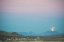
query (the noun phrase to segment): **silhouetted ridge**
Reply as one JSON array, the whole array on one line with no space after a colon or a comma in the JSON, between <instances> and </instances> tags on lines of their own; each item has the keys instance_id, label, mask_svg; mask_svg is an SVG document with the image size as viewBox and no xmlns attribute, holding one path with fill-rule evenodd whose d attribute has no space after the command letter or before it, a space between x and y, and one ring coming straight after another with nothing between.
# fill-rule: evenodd
<instances>
[{"instance_id":1,"label":"silhouetted ridge","mask_svg":"<svg viewBox=\"0 0 64 42\"><path fill-rule=\"evenodd\" d=\"M41 36L51 35L55 35L62 34L56 31L47 31L43 33L38 34Z\"/></svg>"}]
</instances>

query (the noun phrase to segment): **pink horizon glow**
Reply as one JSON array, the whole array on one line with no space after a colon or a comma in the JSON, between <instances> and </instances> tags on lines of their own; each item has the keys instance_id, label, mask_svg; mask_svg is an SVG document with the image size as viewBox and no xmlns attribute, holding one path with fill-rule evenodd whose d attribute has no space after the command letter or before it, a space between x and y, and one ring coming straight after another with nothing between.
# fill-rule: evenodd
<instances>
[{"instance_id":1,"label":"pink horizon glow","mask_svg":"<svg viewBox=\"0 0 64 42\"><path fill-rule=\"evenodd\" d=\"M12 11L17 12L36 12L43 11L41 12L49 11L56 12L54 11L58 12L62 11L62 1L60 0L1 0L1 5L2 9L1 7L2 11L7 11L14 12Z\"/></svg>"}]
</instances>

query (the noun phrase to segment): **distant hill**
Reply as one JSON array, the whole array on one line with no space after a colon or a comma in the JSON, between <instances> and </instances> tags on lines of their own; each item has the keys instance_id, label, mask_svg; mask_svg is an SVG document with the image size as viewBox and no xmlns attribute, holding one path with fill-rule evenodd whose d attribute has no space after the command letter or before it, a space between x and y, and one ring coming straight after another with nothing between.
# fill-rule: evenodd
<instances>
[{"instance_id":1,"label":"distant hill","mask_svg":"<svg viewBox=\"0 0 64 42\"><path fill-rule=\"evenodd\" d=\"M49 31L51 30L44 32L45 33L40 33L39 36L46 36L51 35L55 35L62 34L56 31Z\"/></svg>"},{"instance_id":2,"label":"distant hill","mask_svg":"<svg viewBox=\"0 0 64 42\"><path fill-rule=\"evenodd\" d=\"M63 35L63 34L56 31L50 31L50 30L43 33L37 34L36 34L31 31L29 33L25 32L11 32L1 31L0 29L0 35L12 36L20 36L18 35L25 36L44 36L55 35Z\"/></svg>"},{"instance_id":3,"label":"distant hill","mask_svg":"<svg viewBox=\"0 0 64 42\"><path fill-rule=\"evenodd\" d=\"M0 36L20 36L17 32L8 32L0 30ZM20 35L22 36L24 35Z\"/></svg>"},{"instance_id":4,"label":"distant hill","mask_svg":"<svg viewBox=\"0 0 64 42\"><path fill-rule=\"evenodd\" d=\"M18 34L20 34L21 36L21 34L25 36L34 36L38 35L30 31L29 33L25 32L18 32Z\"/></svg>"},{"instance_id":5,"label":"distant hill","mask_svg":"<svg viewBox=\"0 0 64 42\"><path fill-rule=\"evenodd\" d=\"M48 31L47 31L43 33L36 34L30 31L29 33L25 32L18 32L18 34L26 36L43 36L54 35L58 35L63 34L56 31L52 31L50 30Z\"/></svg>"}]
</instances>

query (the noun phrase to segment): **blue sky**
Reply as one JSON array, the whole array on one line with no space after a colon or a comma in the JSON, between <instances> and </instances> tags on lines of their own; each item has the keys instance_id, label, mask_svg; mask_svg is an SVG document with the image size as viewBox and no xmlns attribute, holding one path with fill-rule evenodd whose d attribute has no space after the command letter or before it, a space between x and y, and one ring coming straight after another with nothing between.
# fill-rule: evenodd
<instances>
[{"instance_id":1,"label":"blue sky","mask_svg":"<svg viewBox=\"0 0 64 42\"><path fill-rule=\"evenodd\" d=\"M62 17L62 15L58 15L58 16L56 16L54 15L54 16L33 15L37 13L33 13L33 14L31 13L32 15L24 15L25 13L10 13L10 12L3 12L3 13L1 13L2 15L1 15L1 27L0 30L8 31L8 32L13 32L14 31L14 32L29 32L31 31L35 33L42 33L47 31L50 30L52 27L55 27L55 31L62 32L63 33L63 30L64 30L64 23L63 22L64 21L64 18ZM55 13L55 14L61 14L61 13ZM30 13L26 13L26 14L30 14ZM38 13L38 14L42 14L42 13ZM45 13L45 14L49 14L49 13ZM23 15L19 15L19 14L23 14ZM15 14L15 15L12 15L12 14ZM18 14L17 16L16 14ZM53 13L52 13L53 14ZM62 13L63 14L63 13Z\"/></svg>"},{"instance_id":2,"label":"blue sky","mask_svg":"<svg viewBox=\"0 0 64 42\"><path fill-rule=\"evenodd\" d=\"M4 1L1 0L1 5L0 3L1 8L0 13L1 17L0 18L0 24L1 22L0 30L2 30L10 32L30 32L31 31L35 33L41 33L45 32L49 30L53 27L55 27L55 31L61 32L64 33L64 19L63 15L64 17L63 7L63 3L62 2L64 1L60 0L53 0L55 1L51 0L2 0Z\"/></svg>"}]
</instances>

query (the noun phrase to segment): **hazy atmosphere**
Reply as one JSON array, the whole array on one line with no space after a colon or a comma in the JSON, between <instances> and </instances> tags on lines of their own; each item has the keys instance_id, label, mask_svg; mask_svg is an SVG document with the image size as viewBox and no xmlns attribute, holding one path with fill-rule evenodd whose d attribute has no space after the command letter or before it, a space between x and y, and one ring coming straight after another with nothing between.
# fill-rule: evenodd
<instances>
[{"instance_id":1,"label":"hazy atmosphere","mask_svg":"<svg viewBox=\"0 0 64 42\"><path fill-rule=\"evenodd\" d=\"M63 4L63 0L0 0L0 30L2 30L10 32L30 32L31 31L35 33L42 33L48 31L53 27L55 27L55 31L57 31L63 33L64 33L64 14L63 10L64 12L63 8L64 10Z\"/></svg>"}]
</instances>

